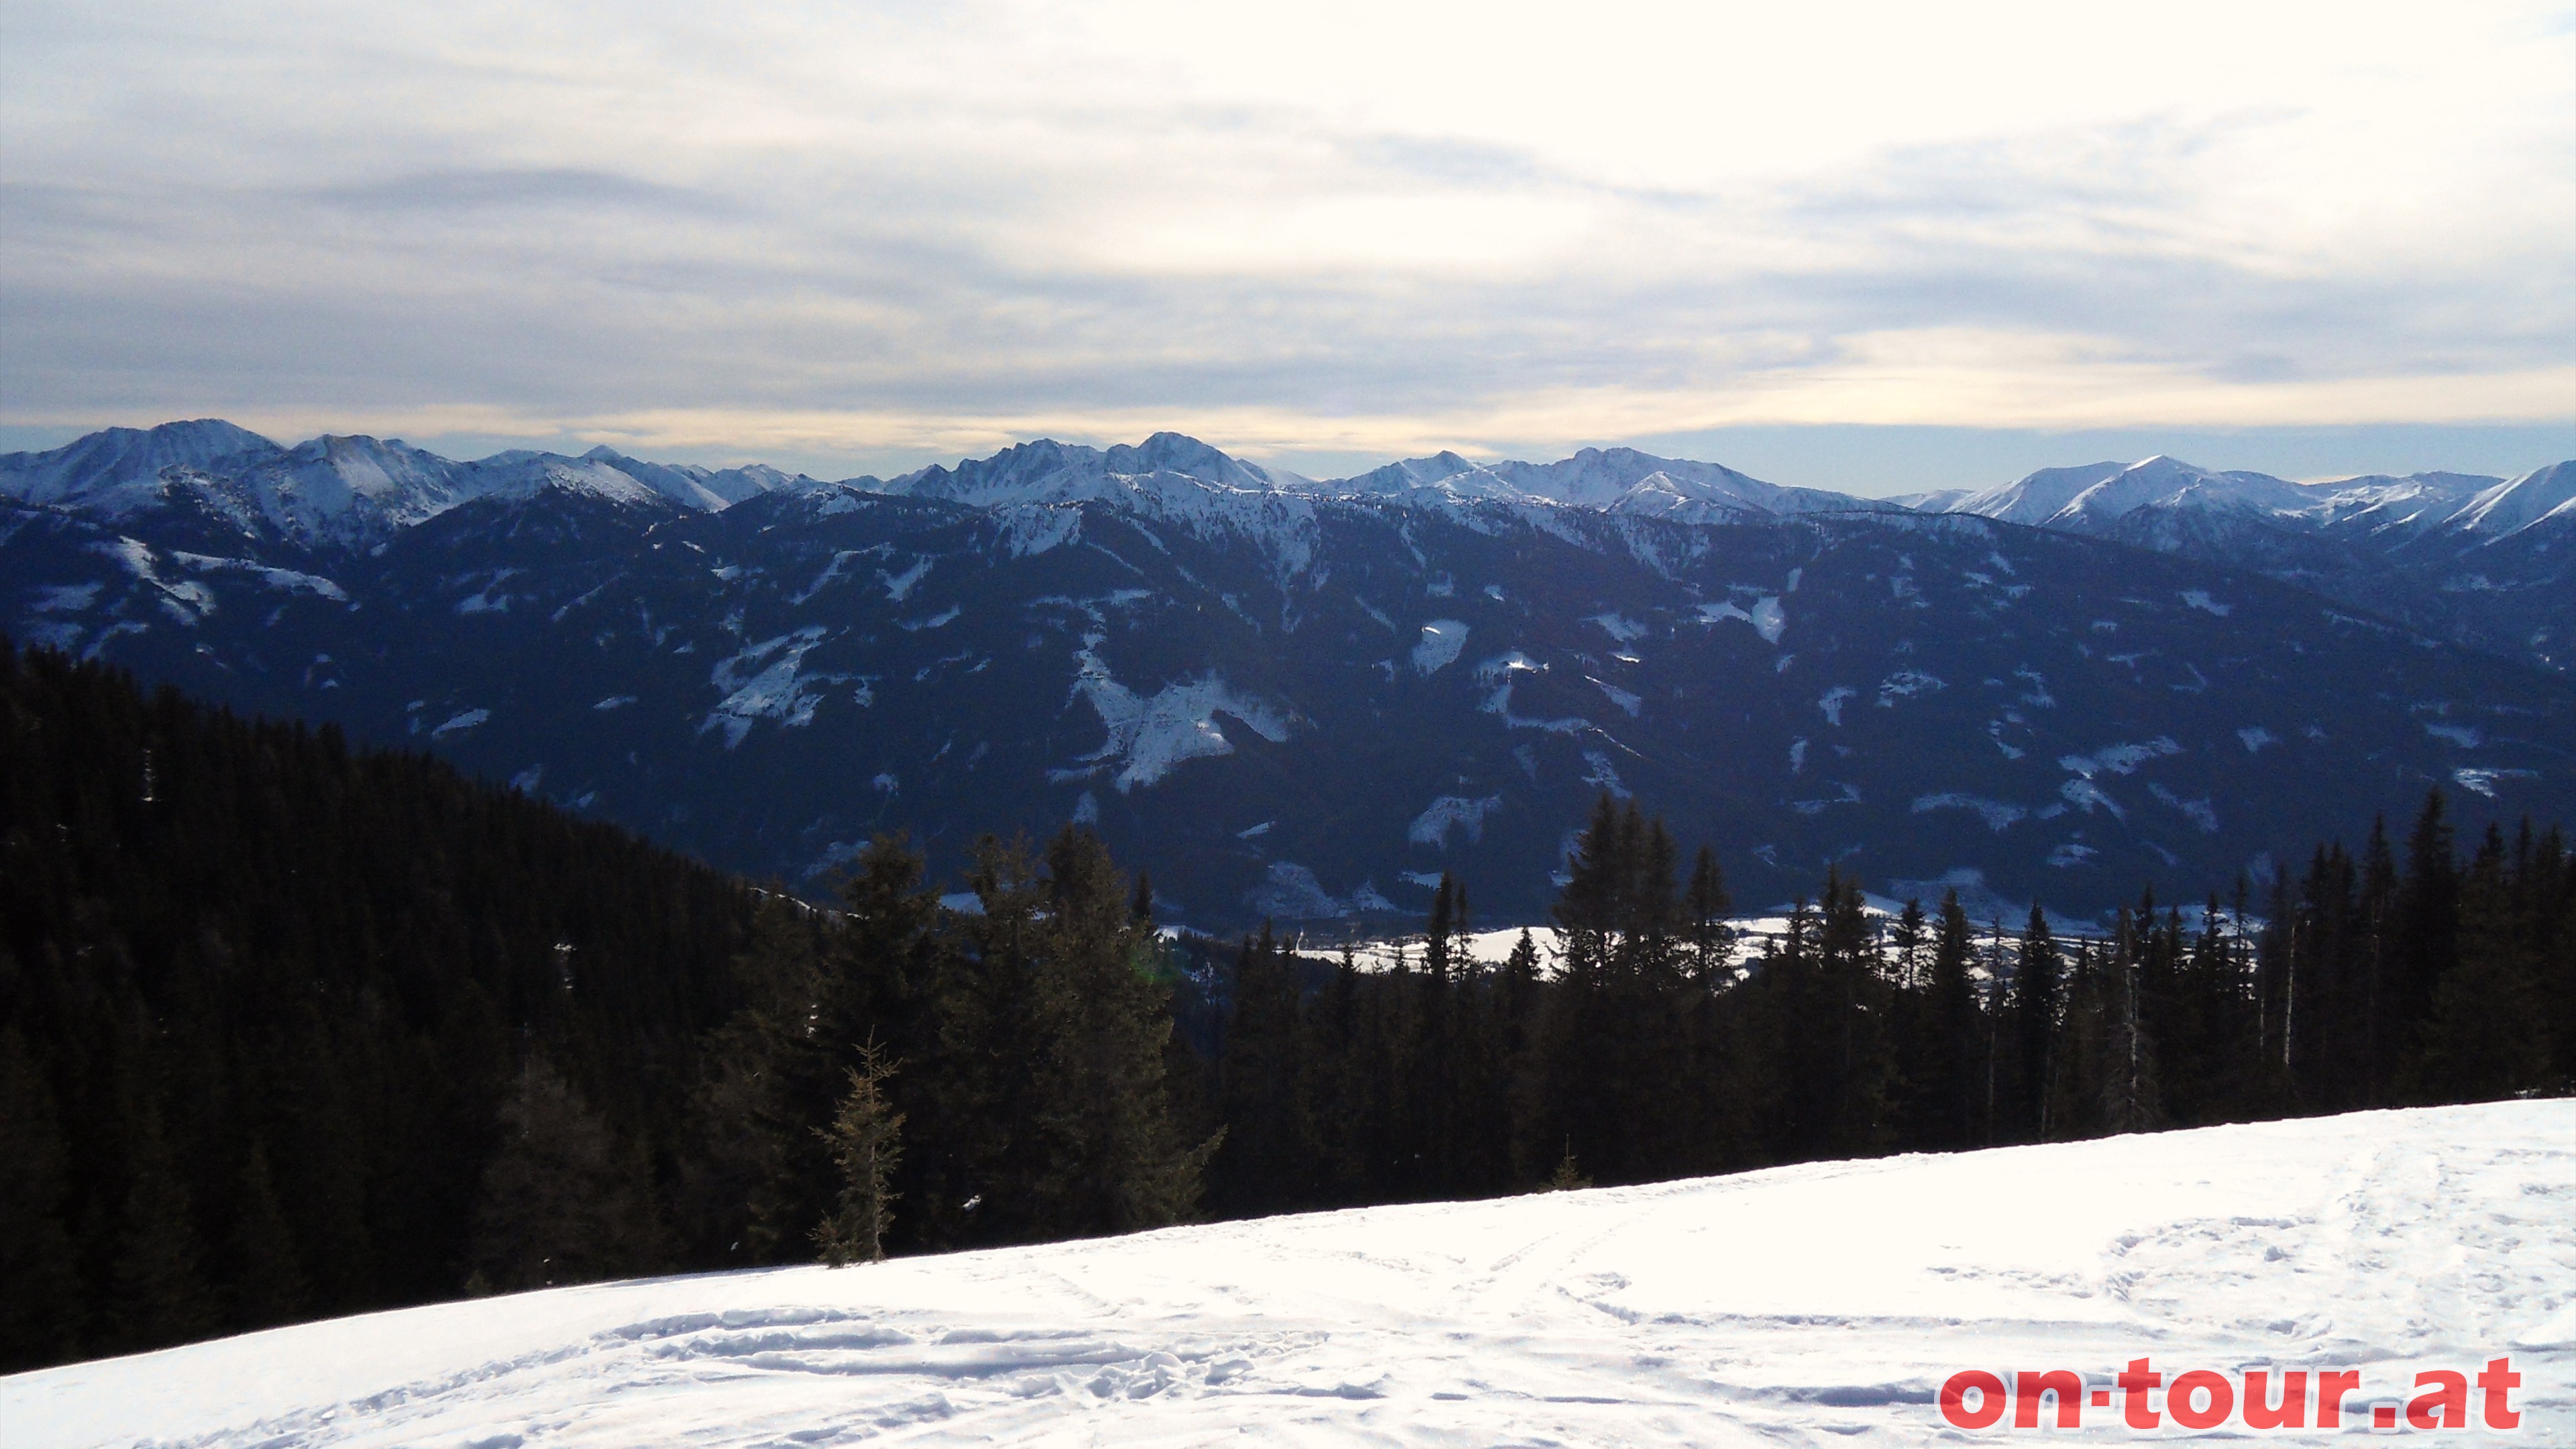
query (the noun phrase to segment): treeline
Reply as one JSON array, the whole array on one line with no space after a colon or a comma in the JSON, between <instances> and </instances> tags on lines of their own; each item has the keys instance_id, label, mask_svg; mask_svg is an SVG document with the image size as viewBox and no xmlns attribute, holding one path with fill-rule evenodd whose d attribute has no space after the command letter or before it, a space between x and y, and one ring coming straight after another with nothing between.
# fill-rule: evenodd
<instances>
[{"instance_id":1,"label":"treeline","mask_svg":"<svg viewBox=\"0 0 2576 1449\"><path fill-rule=\"evenodd\" d=\"M1470 959L1466 890L1444 880L1423 937L1388 971L1320 957L1267 930L1231 946L1156 931L1150 886L1126 878L1090 833L976 847L970 910L949 910L902 838L873 841L828 911L739 882L412 755L350 751L333 731L243 721L51 654L0 650L0 1370L360 1309L622 1275L1018 1243L1276 1211L1639 1181L1826 1157L1988 1145L2380 1105L2563 1091L2576 1072L2576 872L2556 831L2482 838L2463 865L2436 795L2397 856L2378 833L2357 857L2331 847L2264 901L2174 909L2143 897L2102 940L2056 940L2036 909L2016 937L1970 923L1955 897L1884 920L1838 874L1747 956L1712 852L1683 859L1662 824L1604 797L1580 837L1555 914L1561 958L1524 937L1505 963Z\"/></svg>"},{"instance_id":2,"label":"treeline","mask_svg":"<svg viewBox=\"0 0 2576 1449\"><path fill-rule=\"evenodd\" d=\"M232 1330L451 1296L471 1272L510 1253L486 1207L495 1152L534 1116L571 1124L614 1196L649 1189L694 1079L702 1036L739 1005L724 965L746 942L756 897L736 880L408 754L351 751L336 730L246 721L163 692L147 698L122 674L0 644L0 1369L144 1348Z\"/></svg>"},{"instance_id":3,"label":"treeline","mask_svg":"<svg viewBox=\"0 0 2576 1449\"><path fill-rule=\"evenodd\" d=\"M1198 1070L1172 1033L1177 959L1095 837L1068 831L1043 852L990 840L977 851L974 913L945 910L900 841L879 841L856 862L841 911L823 912L409 754L350 750L335 730L246 721L164 691L147 698L122 674L0 644L0 1371L399 1304L615 1276L1119 1232L1193 1217L1218 1131L1184 1100Z\"/></svg>"},{"instance_id":4,"label":"treeline","mask_svg":"<svg viewBox=\"0 0 2576 1449\"><path fill-rule=\"evenodd\" d=\"M2143 894L2100 939L2059 939L2036 907L2015 934L1970 922L1953 892L1928 913L1915 901L1893 920L1866 912L1857 883L1834 874L1748 954L1730 940L1725 889L1708 851L1679 884L1676 849L1660 824L1604 798L1579 842L1555 916L1564 960L1548 971L1527 932L1505 963L1483 966L1462 955L1464 891L1444 880L1417 954L1372 973L1345 959L1326 973L1266 932L1241 946L1227 1030L1209 1068L1228 1133L1214 1164L1211 1205L1235 1213L1519 1191L1566 1181L1635 1182L1815 1159L2022 1143L2377 1107L2566 1093L2576 1081L2576 868L2558 831L2485 832L2463 867L2438 792L2414 824L2401 865L2377 828L2358 860L2336 845L2250 912L2244 889L2185 911Z\"/></svg>"}]
</instances>

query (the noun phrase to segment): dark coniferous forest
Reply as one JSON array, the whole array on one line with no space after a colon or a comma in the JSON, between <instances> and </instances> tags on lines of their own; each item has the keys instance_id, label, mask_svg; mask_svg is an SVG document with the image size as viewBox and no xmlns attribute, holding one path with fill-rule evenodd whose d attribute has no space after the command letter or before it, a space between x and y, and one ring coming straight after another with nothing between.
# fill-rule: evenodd
<instances>
[{"instance_id":1,"label":"dark coniferous forest","mask_svg":"<svg viewBox=\"0 0 2576 1449\"><path fill-rule=\"evenodd\" d=\"M1230 947L1155 931L1152 894L1084 831L976 849L973 911L948 910L901 837L876 840L828 911L749 885L411 755L350 750L333 731L245 721L54 654L0 655L0 1370L395 1304L658 1271L878 1256L1126 1231L1204 1217L1641 1181L1822 1158L2035 1141L2372 1107L2564 1092L2576 1078L2576 868L2555 828L2455 841L2435 794L2404 833L2319 848L2296 878L2184 904L2142 893L2102 939L2059 939L2039 911L1998 931L1945 900L1882 919L1837 875L1747 956L1712 852L1685 853L1642 808L1599 802L1555 908L1562 962L1528 938L1498 967L1467 957L1468 892L1444 883L1424 932L1392 971L1316 956L1268 930Z\"/></svg>"}]
</instances>

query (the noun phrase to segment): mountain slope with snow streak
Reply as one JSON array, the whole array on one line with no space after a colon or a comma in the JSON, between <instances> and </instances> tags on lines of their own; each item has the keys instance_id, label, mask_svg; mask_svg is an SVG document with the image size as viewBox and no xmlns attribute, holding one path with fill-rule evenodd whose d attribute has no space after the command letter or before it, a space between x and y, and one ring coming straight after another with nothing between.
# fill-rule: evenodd
<instances>
[{"instance_id":1,"label":"mountain slope with snow streak","mask_svg":"<svg viewBox=\"0 0 2576 1449\"><path fill-rule=\"evenodd\" d=\"M987 1444L1916 1444L1955 1439L1935 1401L1952 1372L2075 1369L2096 1386L2142 1355L2161 1369L2352 1368L2365 1375L2351 1410L2410 1392L2415 1372L2512 1358L2523 1444L2570 1443L2576 1416L2576 1102L2549 1101L2367 1114L1955 1155L1820 1164L1652 1186L1297 1216L836 1270L807 1268L594 1286L388 1313L0 1379L0 1417L21 1449L149 1442L196 1445ZM2085 1427L2122 1439L2117 1398ZM2253 1434L2259 1442L2328 1442L2338 1433ZM2199 1437L2245 1436L2236 1420Z\"/></svg>"},{"instance_id":2,"label":"mountain slope with snow streak","mask_svg":"<svg viewBox=\"0 0 2576 1449\"><path fill-rule=\"evenodd\" d=\"M2147 888L2192 899L2243 874L2260 890L2285 855L2414 811L2432 787L2463 791L2461 829L2576 818L2566 641L2576 640L2576 523L2544 473L2492 495L2492 518L2537 517L2466 552L2380 517L2502 482L2436 474L2344 488L2345 524L2294 525L2228 490L2307 488L2158 459L2024 479L2036 527L1781 488L1722 467L1612 447L1541 465L1432 455L1335 482L1298 479L1172 432L1106 450L1042 440L888 481L648 464L607 449L453 462L394 441L331 435L290 448L205 420L0 457L0 634L105 661L237 709L335 723L367 743L417 745L734 870L818 888L876 832L909 829L945 877L977 833L1088 824L1155 883L1165 922L1226 931L1276 917L1419 919L1445 870L1501 922L1544 919L1567 830L1604 790L1646 801L1685 842L1709 841L1742 899L1769 908L1811 891L1829 863L1878 891L2098 917ZM2096 778L2067 762L2158 739L2174 747Z\"/></svg>"},{"instance_id":3,"label":"mountain slope with snow streak","mask_svg":"<svg viewBox=\"0 0 2576 1449\"><path fill-rule=\"evenodd\" d=\"M2508 479L2440 471L2298 484L2252 471L2218 472L2160 455L2128 466L2110 463L2040 470L2010 483L1967 494L1926 494L1913 502L1920 510L1964 513L2083 535L2262 573L2466 645L2564 673L2576 641L2576 611L2570 560L2576 557L2576 462L2561 462Z\"/></svg>"}]
</instances>

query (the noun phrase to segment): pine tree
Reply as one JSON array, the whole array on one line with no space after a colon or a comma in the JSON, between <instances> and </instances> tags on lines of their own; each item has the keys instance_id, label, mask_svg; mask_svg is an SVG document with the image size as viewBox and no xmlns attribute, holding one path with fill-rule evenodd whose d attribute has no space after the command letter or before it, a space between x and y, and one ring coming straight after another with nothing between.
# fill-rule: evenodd
<instances>
[{"instance_id":1,"label":"pine tree","mask_svg":"<svg viewBox=\"0 0 2576 1449\"><path fill-rule=\"evenodd\" d=\"M311 1290L279 1202L265 1146L254 1140L244 1159L233 1196L230 1285L234 1321L244 1328L260 1328L293 1321L304 1311Z\"/></svg>"},{"instance_id":2,"label":"pine tree","mask_svg":"<svg viewBox=\"0 0 2576 1449\"><path fill-rule=\"evenodd\" d=\"M2536 966L2516 917L2513 880L2501 834L2491 825L2462 883L2458 911L2461 927L2454 964L2436 984L2420 1057L2407 1095L2434 1103L2495 1100L2547 1085L2551 1055L2546 1008Z\"/></svg>"},{"instance_id":3,"label":"pine tree","mask_svg":"<svg viewBox=\"0 0 2576 1449\"><path fill-rule=\"evenodd\" d=\"M2020 1074L2013 1131L2016 1140L2039 1141L2048 1139L2047 1103L2051 1054L2061 1003L2060 992L2063 962L2043 910L2034 902L2023 936L2012 976L2012 1003Z\"/></svg>"},{"instance_id":4,"label":"pine tree","mask_svg":"<svg viewBox=\"0 0 2576 1449\"><path fill-rule=\"evenodd\" d=\"M2356 911L2366 939L2360 1009L2361 1069L2354 1105L2372 1107L2389 1105L2395 1100L2391 1080L2406 1037L2401 1027L2405 991L2399 979L2405 950L2400 923L2402 884L2389 842L2384 817L2376 817L2362 862Z\"/></svg>"},{"instance_id":5,"label":"pine tree","mask_svg":"<svg viewBox=\"0 0 2576 1449\"><path fill-rule=\"evenodd\" d=\"M1103 843L1087 829L1068 825L1050 844L1047 857L1048 947L1065 974L1075 1010L1057 1060L1080 1062L1079 1074L1064 1084L1086 1109L1098 1157L1086 1164L1075 1207L1079 1232L1121 1232L1182 1222L1197 1213L1207 1164L1222 1143L1222 1131L1196 1145L1181 1140L1164 1083L1163 1050L1172 1030L1169 983L1152 971L1152 937L1125 913L1125 884Z\"/></svg>"},{"instance_id":6,"label":"pine tree","mask_svg":"<svg viewBox=\"0 0 2576 1449\"><path fill-rule=\"evenodd\" d=\"M528 1055L500 1111L501 1143L486 1169L472 1250L474 1265L483 1285L503 1291L571 1284L654 1270L661 1266L660 1232L638 1163L619 1147L608 1125L540 1055Z\"/></svg>"},{"instance_id":7,"label":"pine tree","mask_svg":"<svg viewBox=\"0 0 2576 1449\"><path fill-rule=\"evenodd\" d=\"M1563 1137L1598 1177L1611 1182L1644 1181L1683 1170L1707 1135L1672 1089L1693 1068L1679 892L1674 876L1677 851L1661 820L1649 820L1632 800L1623 811L1604 793L1577 844L1554 914L1564 942L1564 967L1551 989L1545 1026L1544 1089L1531 1095L1548 1115L1529 1124L1535 1132Z\"/></svg>"},{"instance_id":8,"label":"pine tree","mask_svg":"<svg viewBox=\"0 0 2576 1449\"><path fill-rule=\"evenodd\" d=\"M938 1179L942 1191L915 1205L936 1244L1000 1243L1121 1232L1178 1222L1194 1214L1221 1132L1194 1145L1182 1139L1166 1084L1165 1049L1171 1035L1170 990L1151 932L1132 919L1129 889L1095 834L1069 826L1048 845L1043 873L1024 845L981 841L972 878L983 911L955 921L960 964L954 986L939 997L937 1111L924 1125L951 1155L953 1169Z\"/></svg>"},{"instance_id":9,"label":"pine tree","mask_svg":"<svg viewBox=\"0 0 2576 1449\"><path fill-rule=\"evenodd\" d=\"M1588 1189L1592 1184L1592 1180L1581 1172L1569 1142L1547 1181L1546 1190L1551 1192Z\"/></svg>"},{"instance_id":10,"label":"pine tree","mask_svg":"<svg viewBox=\"0 0 2576 1449\"><path fill-rule=\"evenodd\" d=\"M81 1287L73 1262L73 1244L61 1217L67 1190L62 1136L55 1101L22 1037L15 1028L0 1028L0 1373L41 1365L68 1356L79 1344Z\"/></svg>"},{"instance_id":11,"label":"pine tree","mask_svg":"<svg viewBox=\"0 0 2576 1449\"><path fill-rule=\"evenodd\" d=\"M781 894L764 903L754 918L751 939L730 967L741 1007L707 1039L702 1055L706 1068L690 1103L679 1193L689 1244L706 1261L757 1264L785 1261L807 1242L830 1201L830 1162L813 1129L829 1110L836 1061L821 1022L831 990L823 965L824 944L812 912Z\"/></svg>"},{"instance_id":12,"label":"pine tree","mask_svg":"<svg viewBox=\"0 0 2576 1449\"><path fill-rule=\"evenodd\" d=\"M1954 890L1948 890L1940 903L1929 956L1910 1082L1914 1095L1912 1139L1926 1147L1955 1151L1983 1142L1982 1081L1988 1035L1970 970L1974 951L1973 932Z\"/></svg>"},{"instance_id":13,"label":"pine tree","mask_svg":"<svg viewBox=\"0 0 2576 1449\"><path fill-rule=\"evenodd\" d=\"M2517 873L2517 883L2526 936L2537 965L2542 999L2552 1038L2551 1079L2562 1094L2576 1094L2576 857L2571 857L2560 830L2554 826L2541 835L2527 867Z\"/></svg>"},{"instance_id":14,"label":"pine tree","mask_svg":"<svg viewBox=\"0 0 2576 1449\"><path fill-rule=\"evenodd\" d=\"M1892 1100L1897 1088L1897 1043L1891 1035L1891 988L1886 980L1876 928L1867 912L1858 880L1829 867L1822 903L1818 945L1828 1007L1838 1028L1832 1069L1831 1150L1835 1155L1858 1156L1885 1149L1893 1140Z\"/></svg>"},{"instance_id":15,"label":"pine tree","mask_svg":"<svg viewBox=\"0 0 2576 1449\"><path fill-rule=\"evenodd\" d=\"M1891 954L1889 963L1893 984L1902 990L1919 992L1927 983L1927 953L1930 939L1920 898L1908 898L1889 930L1887 943Z\"/></svg>"},{"instance_id":16,"label":"pine tree","mask_svg":"<svg viewBox=\"0 0 2576 1449\"><path fill-rule=\"evenodd\" d=\"M1714 851L1703 845L1697 853L1684 899L1685 913L1688 922L1689 972L1694 982L1706 989L1720 984L1731 963L1735 932L1726 922L1733 905Z\"/></svg>"},{"instance_id":17,"label":"pine tree","mask_svg":"<svg viewBox=\"0 0 2576 1449\"><path fill-rule=\"evenodd\" d=\"M894 1111L882 1086L895 1070L872 1041L858 1048L859 1064L847 1070L848 1088L829 1125L815 1130L827 1146L840 1180L834 1208L813 1234L824 1262L834 1267L882 1260L894 1199L891 1184L901 1156L902 1113Z\"/></svg>"},{"instance_id":18,"label":"pine tree","mask_svg":"<svg viewBox=\"0 0 2576 1449\"><path fill-rule=\"evenodd\" d=\"M1258 937L1243 940L1235 967L1231 1007L1219 1068L1219 1109L1227 1127L1225 1143L1213 1165L1212 1196L1220 1212L1247 1215L1310 1205L1311 1181L1301 1096L1306 1084L1300 1069L1299 1002L1292 957L1283 951L1267 921Z\"/></svg>"},{"instance_id":19,"label":"pine tree","mask_svg":"<svg viewBox=\"0 0 2576 1449\"><path fill-rule=\"evenodd\" d=\"M1416 983L1415 1038L1406 1056L1411 1133L1417 1195L1429 1198L1458 1196L1463 1133L1458 1032L1460 985L1453 949L1457 887L1445 870L1437 884L1425 940L1423 969Z\"/></svg>"},{"instance_id":20,"label":"pine tree","mask_svg":"<svg viewBox=\"0 0 2576 1449\"><path fill-rule=\"evenodd\" d=\"M2104 1058L2099 1065L2102 1130L2113 1133L2149 1131L2162 1124L2155 1052L2146 1019L2144 969L2139 958L2145 949L2126 909L2121 910L2109 951L2109 971L2103 974Z\"/></svg>"},{"instance_id":21,"label":"pine tree","mask_svg":"<svg viewBox=\"0 0 2576 1449\"><path fill-rule=\"evenodd\" d=\"M2461 886L2452 830L2441 791L2431 791L2408 837L2405 872L2396 894L2388 935L2391 966L2387 973L2389 1042L2399 1064L2394 1076L2400 1083L2420 1083L2419 1058L2424 1046L2423 1027L2431 1014L2437 987L2458 963Z\"/></svg>"},{"instance_id":22,"label":"pine tree","mask_svg":"<svg viewBox=\"0 0 2576 1449\"><path fill-rule=\"evenodd\" d=\"M211 1331L216 1321L215 1308L201 1269L202 1257L189 1194L164 1135L157 1105L146 1101L136 1115L116 1257L111 1268L113 1295L109 1306L119 1346L130 1351L190 1341Z\"/></svg>"},{"instance_id":23,"label":"pine tree","mask_svg":"<svg viewBox=\"0 0 2576 1449\"><path fill-rule=\"evenodd\" d=\"M1504 1129L1502 1172L1507 1181L1526 1183L1538 1178L1542 1159L1532 1125L1548 1117L1542 1101L1547 1090L1542 1031L1542 1005L1546 988L1539 951L1531 931L1525 927L1519 934L1494 983L1497 1047L1502 1107L1509 1117Z\"/></svg>"}]
</instances>

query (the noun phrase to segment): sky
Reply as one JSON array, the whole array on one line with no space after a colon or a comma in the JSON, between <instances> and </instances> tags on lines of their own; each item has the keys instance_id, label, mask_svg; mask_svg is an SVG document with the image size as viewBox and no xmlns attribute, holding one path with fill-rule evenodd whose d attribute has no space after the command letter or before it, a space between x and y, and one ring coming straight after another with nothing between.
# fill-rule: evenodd
<instances>
[{"instance_id":1,"label":"sky","mask_svg":"<svg viewBox=\"0 0 2576 1449\"><path fill-rule=\"evenodd\" d=\"M398 436L462 457L504 446L609 446L658 459L887 473L1039 436L1108 444L1168 428L1320 477L1436 450L1540 458L1612 443L1723 461L1774 481L1882 493L1996 482L2038 466L2170 454L2300 478L2436 467L2505 474L2576 455L2576 4L1808 4L1018 3L309 3L7 0L0 8L0 448L49 446L96 427L215 415L290 441L324 431Z\"/></svg>"}]
</instances>

